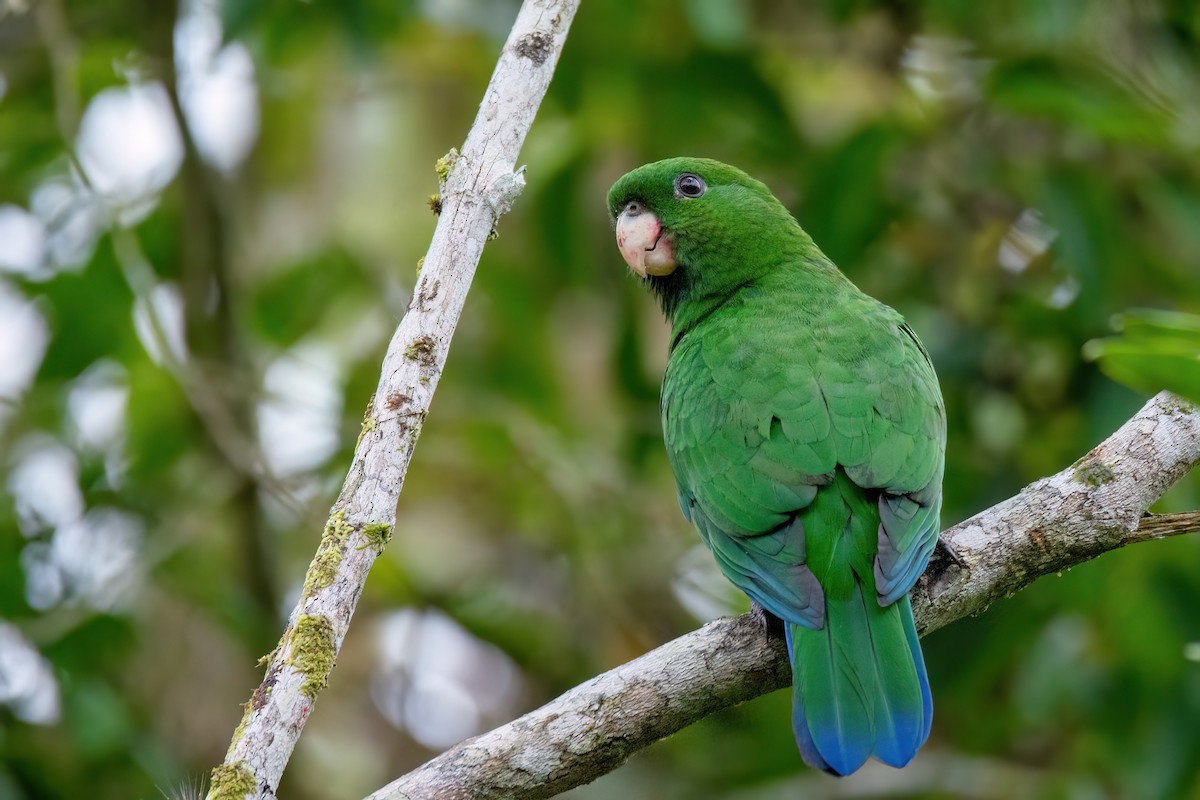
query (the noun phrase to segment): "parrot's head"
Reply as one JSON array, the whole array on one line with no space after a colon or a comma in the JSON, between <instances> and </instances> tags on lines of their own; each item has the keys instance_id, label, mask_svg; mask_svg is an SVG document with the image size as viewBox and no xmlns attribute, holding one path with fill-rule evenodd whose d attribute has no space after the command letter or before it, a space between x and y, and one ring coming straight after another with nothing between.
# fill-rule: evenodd
<instances>
[{"instance_id":1,"label":"parrot's head","mask_svg":"<svg viewBox=\"0 0 1200 800\"><path fill-rule=\"evenodd\" d=\"M672 318L680 305L697 296L715 300L752 281L775 266L789 239L798 236L812 244L792 217L764 184L733 167L714 160L682 157L646 164L621 177L608 192L607 205L615 224L618 247L631 270L646 281L659 296L667 316Z\"/></svg>"}]
</instances>

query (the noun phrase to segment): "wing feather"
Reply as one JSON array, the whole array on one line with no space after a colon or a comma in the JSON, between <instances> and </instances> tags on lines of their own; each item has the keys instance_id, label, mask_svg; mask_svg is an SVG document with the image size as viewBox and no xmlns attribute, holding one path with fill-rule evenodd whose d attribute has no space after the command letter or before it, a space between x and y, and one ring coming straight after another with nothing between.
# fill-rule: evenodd
<instances>
[{"instance_id":1,"label":"wing feather","mask_svg":"<svg viewBox=\"0 0 1200 800\"><path fill-rule=\"evenodd\" d=\"M821 584L807 565L807 546L799 517L839 468L878 504L880 523L872 573L881 605L887 605L909 590L926 564L937 537L946 422L937 381L927 355L899 314L866 296L855 293L852 308L810 310L802 314L790 307L770 308L787 299L758 295L759 311L787 324L748 324L745 307L715 314L676 343L664 381L662 412L669 453L682 502L730 580L776 615L807 627L820 627L824 606Z\"/></svg>"}]
</instances>

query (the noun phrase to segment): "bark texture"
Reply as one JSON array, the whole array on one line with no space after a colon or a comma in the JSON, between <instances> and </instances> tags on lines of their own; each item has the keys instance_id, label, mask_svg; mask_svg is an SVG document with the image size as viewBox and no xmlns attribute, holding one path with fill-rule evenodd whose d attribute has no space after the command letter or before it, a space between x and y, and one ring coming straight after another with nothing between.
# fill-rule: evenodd
<instances>
[{"instance_id":1,"label":"bark texture","mask_svg":"<svg viewBox=\"0 0 1200 800\"><path fill-rule=\"evenodd\" d=\"M579 0L525 0L502 52L473 125L459 155L453 151L437 165L442 184L440 217L409 307L391 341L382 367L380 383L367 411L351 468L329 519L297 605L277 648L264 659L267 674L245 707L245 714L234 735L224 763L213 772L208 799L274 798L280 778L339 651L370 568L390 535L405 474L446 358L447 351L485 242L525 185L522 174L514 169L518 154L551 79Z\"/></svg>"},{"instance_id":2,"label":"bark texture","mask_svg":"<svg viewBox=\"0 0 1200 800\"><path fill-rule=\"evenodd\" d=\"M368 800L463 800L481 798L545 798L592 780L620 766L632 753L720 709L789 685L791 677L783 642L765 634L759 621L750 614L715 621L585 683L512 723L465 741L372 794ZM1200 408L1164 391L1118 431L1066 470L1031 484L1019 494L943 532L948 549L940 549L912 595L918 629L925 634L966 615L982 613L991 602L1014 593L1042 575L1068 568L1130 543L1200 530L1200 513L1145 517L1147 508L1200 461Z\"/></svg>"}]
</instances>

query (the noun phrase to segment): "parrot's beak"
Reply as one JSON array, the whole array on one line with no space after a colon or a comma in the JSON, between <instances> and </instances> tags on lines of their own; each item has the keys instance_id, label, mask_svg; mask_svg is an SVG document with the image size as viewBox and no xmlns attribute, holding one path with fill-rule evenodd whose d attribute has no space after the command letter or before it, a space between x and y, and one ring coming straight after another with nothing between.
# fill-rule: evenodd
<instances>
[{"instance_id":1,"label":"parrot's beak","mask_svg":"<svg viewBox=\"0 0 1200 800\"><path fill-rule=\"evenodd\" d=\"M617 243L624 259L631 269L641 277L668 275L676 269L675 254L670 240L657 217L638 203L630 202L618 217L616 228Z\"/></svg>"}]
</instances>

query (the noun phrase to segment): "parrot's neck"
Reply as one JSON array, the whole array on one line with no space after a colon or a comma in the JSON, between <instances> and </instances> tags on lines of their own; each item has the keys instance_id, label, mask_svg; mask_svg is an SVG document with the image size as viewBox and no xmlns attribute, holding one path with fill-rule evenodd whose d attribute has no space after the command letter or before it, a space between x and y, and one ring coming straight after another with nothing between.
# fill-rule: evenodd
<instances>
[{"instance_id":1,"label":"parrot's neck","mask_svg":"<svg viewBox=\"0 0 1200 800\"><path fill-rule=\"evenodd\" d=\"M659 300L665 315L672 324L671 349L675 347L685 335L736 299L747 302L747 298L795 296L797 304L829 307L840 305L846 292L858 293L857 288L826 258L818 252L813 256L790 261L770 268L730 285L708 288L694 278L694 270L681 269L667 276L650 278L649 282Z\"/></svg>"}]
</instances>

